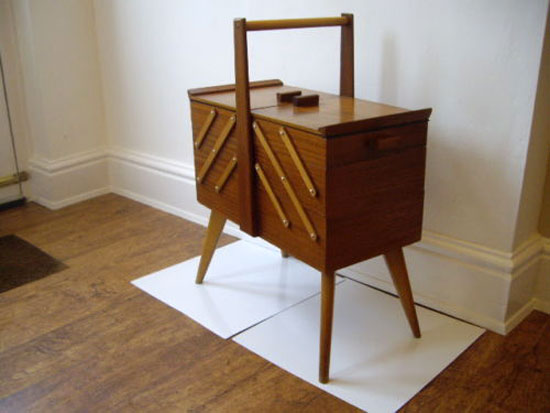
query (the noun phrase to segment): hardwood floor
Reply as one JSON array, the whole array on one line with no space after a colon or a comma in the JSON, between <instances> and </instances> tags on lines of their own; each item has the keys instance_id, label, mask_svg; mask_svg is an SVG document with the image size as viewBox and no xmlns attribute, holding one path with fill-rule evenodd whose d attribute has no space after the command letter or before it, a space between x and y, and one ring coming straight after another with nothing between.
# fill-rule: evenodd
<instances>
[{"instance_id":1,"label":"hardwood floor","mask_svg":"<svg viewBox=\"0 0 550 413\"><path fill-rule=\"evenodd\" d=\"M132 286L131 280L198 255L205 228L116 195L110 194L53 212L34 204L0 213L0 235L15 234L67 264L68 268L53 275L0 294L0 412L41 411L271 411L340 412L357 411L352 406L289 374L231 341L223 340L191 320ZM506 338L488 332L419 394L404 407L403 411L550 411L550 316L534 313ZM235 239L222 234L220 245L230 243Z\"/></svg>"}]
</instances>

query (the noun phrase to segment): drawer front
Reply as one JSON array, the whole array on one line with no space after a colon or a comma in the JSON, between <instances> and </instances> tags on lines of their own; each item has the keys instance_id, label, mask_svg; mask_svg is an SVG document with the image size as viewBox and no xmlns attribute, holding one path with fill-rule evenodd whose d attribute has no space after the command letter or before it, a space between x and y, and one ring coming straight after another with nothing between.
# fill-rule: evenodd
<instances>
[{"instance_id":1,"label":"drawer front","mask_svg":"<svg viewBox=\"0 0 550 413\"><path fill-rule=\"evenodd\" d=\"M258 213L259 235L307 263L318 268L324 260L326 233L325 213L326 185L326 140L308 133L268 121L256 119L253 126L255 162L257 166L255 185Z\"/></svg>"},{"instance_id":2,"label":"drawer front","mask_svg":"<svg viewBox=\"0 0 550 413\"><path fill-rule=\"evenodd\" d=\"M331 254L327 259L331 267L340 268L375 256L395 248L420 240L422 227L426 146L414 146L391 152L386 155L334 167L328 170L327 231L329 241L328 250Z\"/></svg>"},{"instance_id":3,"label":"drawer front","mask_svg":"<svg viewBox=\"0 0 550 413\"><path fill-rule=\"evenodd\" d=\"M398 127L394 127L368 132L329 138L328 139L328 158L327 160L329 168L381 157L391 155L412 147L423 146L426 144L427 122L421 122Z\"/></svg>"},{"instance_id":4,"label":"drawer front","mask_svg":"<svg viewBox=\"0 0 550 413\"><path fill-rule=\"evenodd\" d=\"M290 254L315 267L320 268L324 259L326 233L325 212L326 139L287 127L281 131L280 125L267 121L255 120L256 127L253 134L256 171L254 193L257 211L259 235ZM197 102L191 102L197 196L199 201L207 207L218 211L239 224L238 158L236 159L238 146L235 125L231 126L234 112Z\"/></svg>"},{"instance_id":5,"label":"drawer front","mask_svg":"<svg viewBox=\"0 0 550 413\"><path fill-rule=\"evenodd\" d=\"M197 196L199 202L211 209L217 210L234 222L239 223L238 193L237 140L235 133L234 112L201 103L191 102L191 109L193 133L194 156Z\"/></svg>"}]
</instances>

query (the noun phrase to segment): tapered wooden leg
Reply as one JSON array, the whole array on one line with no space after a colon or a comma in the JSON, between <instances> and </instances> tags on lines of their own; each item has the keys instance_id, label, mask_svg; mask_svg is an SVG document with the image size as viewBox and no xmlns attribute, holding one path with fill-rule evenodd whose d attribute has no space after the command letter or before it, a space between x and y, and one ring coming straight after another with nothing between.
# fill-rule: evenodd
<instances>
[{"instance_id":1,"label":"tapered wooden leg","mask_svg":"<svg viewBox=\"0 0 550 413\"><path fill-rule=\"evenodd\" d=\"M202 253L195 281L198 285L202 283L207 270L216 247L220 235L224 227L227 218L215 210L212 210L210 216L205 240L203 244Z\"/></svg>"},{"instance_id":2,"label":"tapered wooden leg","mask_svg":"<svg viewBox=\"0 0 550 413\"><path fill-rule=\"evenodd\" d=\"M285 251L281 249L281 256L284 258L288 258L289 256L289 254Z\"/></svg>"},{"instance_id":3,"label":"tapered wooden leg","mask_svg":"<svg viewBox=\"0 0 550 413\"><path fill-rule=\"evenodd\" d=\"M383 255L392 277L394 285L398 293L403 308L413 333L414 337L419 338L421 335L419 325L415 308L407 270L402 248L399 248L388 252Z\"/></svg>"},{"instance_id":4,"label":"tapered wooden leg","mask_svg":"<svg viewBox=\"0 0 550 413\"><path fill-rule=\"evenodd\" d=\"M327 383L329 379L330 358L332 333L334 300L335 278L335 272L322 272L321 310L320 331L320 348L319 371L319 381L322 383Z\"/></svg>"}]
</instances>

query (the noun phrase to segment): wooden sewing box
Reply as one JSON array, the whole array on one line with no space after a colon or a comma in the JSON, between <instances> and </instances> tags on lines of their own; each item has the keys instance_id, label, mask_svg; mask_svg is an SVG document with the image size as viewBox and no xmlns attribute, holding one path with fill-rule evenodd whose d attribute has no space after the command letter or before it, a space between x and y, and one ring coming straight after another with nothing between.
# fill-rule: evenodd
<instances>
[{"instance_id":1,"label":"wooden sewing box","mask_svg":"<svg viewBox=\"0 0 550 413\"><path fill-rule=\"evenodd\" d=\"M353 47L353 15L345 14L333 18L259 21L234 20L236 84L189 90L193 132L197 195L199 202L212 210L196 282L201 284L226 219L236 222L245 233L261 237L281 249L283 256L292 255L322 272L321 327L319 381L328 382L335 282L335 270L383 254L415 337L421 337L402 248L421 239L422 226L427 127L431 109L411 110L354 98ZM339 25L341 29L341 55L340 96L286 85L278 80L248 82L247 32L253 31Z\"/></svg>"}]
</instances>

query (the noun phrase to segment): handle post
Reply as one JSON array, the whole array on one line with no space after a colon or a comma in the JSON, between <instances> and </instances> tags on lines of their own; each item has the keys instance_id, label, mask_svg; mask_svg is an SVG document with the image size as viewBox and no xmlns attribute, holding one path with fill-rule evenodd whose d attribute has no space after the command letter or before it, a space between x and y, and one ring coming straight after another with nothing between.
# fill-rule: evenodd
<instances>
[{"instance_id":1,"label":"handle post","mask_svg":"<svg viewBox=\"0 0 550 413\"><path fill-rule=\"evenodd\" d=\"M340 70L340 95L343 96L354 97L354 27L353 14L349 14L343 13L342 16L346 18L348 23L341 26L341 47Z\"/></svg>"},{"instance_id":2,"label":"handle post","mask_svg":"<svg viewBox=\"0 0 550 413\"><path fill-rule=\"evenodd\" d=\"M234 20L235 65L236 91L235 89L236 103L236 132L238 140L238 168L240 223L240 229L252 236L256 236L257 232L255 214L255 200L253 190L254 179L253 170L254 158L251 126L251 122L248 63L246 18L239 18Z\"/></svg>"},{"instance_id":3,"label":"handle post","mask_svg":"<svg viewBox=\"0 0 550 413\"><path fill-rule=\"evenodd\" d=\"M307 28L318 27L341 26L340 96L354 97L354 55L353 14L344 13L339 17L298 19L276 20L248 21L244 18L235 18L234 23L235 71L236 121L236 132L238 139L238 153L239 213L241 230L253 236L257 236L256 201L254 195L254 151L252 129L252 123L247 42L247 31L254 31Z\"/></svg>"}]
</instances>

